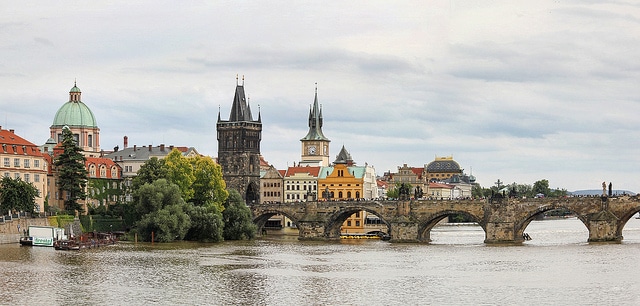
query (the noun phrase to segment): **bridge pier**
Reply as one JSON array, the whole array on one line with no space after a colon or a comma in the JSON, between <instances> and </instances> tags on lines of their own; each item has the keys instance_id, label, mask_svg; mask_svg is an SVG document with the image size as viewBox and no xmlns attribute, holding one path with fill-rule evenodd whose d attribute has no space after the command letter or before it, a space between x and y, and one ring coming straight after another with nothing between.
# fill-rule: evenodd
<instances>
[{"instance_id":1,"label":"bridge pier","mask_svg":"<svg viewBox=\"0 0 640 306\"><path fill-rule=\"evenodd\" d=\"M619 234L618 227L618 218L611 212L607 210L604 210L600 212L593 215L588 221L589 225L589 242L620 242L623 238L621 234Z\"/></svg>"},{"instance_id":2,"label":"bridge pier","mask_svg":"<svg viewBox=\"0 0 640 306\"><path fill-rule=\"evenodd\" d=\"M486 225L485 243L490 244L508 244L519 243L523 242L523 238L515 233L515 222L488 222Z\"/></svg>"},{"instance_id":3,"label":"bridge pier","mask_svg":"<svg viewBox=\"0 0 640 306\"><path fill-rule=\"evenodd\" d=\"M391 235L390 233L391 238L390 242L420 242L418 239L418 223L410 221L390 221ZM428 241L423 242L429 242Z\"/></svg>"},{"instance_id":4,"label":"bridge pier","mask_svg":"<svg viewBox=\"0 0 640 306\"><path fill-rule=\"evenodd\" d=\"M305 221L301 220L297 223L299 231L299 240L325 240L330 237L325 237L325 221Z\"/></svg>"}]
</instances>

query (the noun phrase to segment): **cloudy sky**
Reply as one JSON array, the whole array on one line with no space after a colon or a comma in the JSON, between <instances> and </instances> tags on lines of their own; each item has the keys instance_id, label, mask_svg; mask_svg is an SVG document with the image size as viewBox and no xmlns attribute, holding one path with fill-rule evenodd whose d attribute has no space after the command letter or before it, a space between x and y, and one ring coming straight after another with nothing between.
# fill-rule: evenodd
<instances>
[{"instance_id":1,"label":"cloudy sky","mask_svg":"<svg viewBox=\"0 0 640 306\"><path fill-rule=\"evenodd\" d=\"M528 184L547 178L552 188L599 189L602 181L613 182L614 188L640 192L640 5L638 1L509 1L185 1L88 1L51 2L11 1L0 8L0 93L1 125L39 145L46 142L55 113L67 100L75 79L82 92L82 100L93 110L101 130L101 148L110 150L128 136L130 144L192 146L204 155L217 156L215 123L220 109L223 119L228 119L238 74L245 77L245 90L255 115L260 107L263 122L262 155L281 170L301 159L300 139L307 133L307 118L316 85L325 120L323 132L331 141L331 161L344 145L358 164L369 163L379 174L405 164L419 168L439 155L452 157L485 188L498 180Z\"/></svg>"}]
</instances>

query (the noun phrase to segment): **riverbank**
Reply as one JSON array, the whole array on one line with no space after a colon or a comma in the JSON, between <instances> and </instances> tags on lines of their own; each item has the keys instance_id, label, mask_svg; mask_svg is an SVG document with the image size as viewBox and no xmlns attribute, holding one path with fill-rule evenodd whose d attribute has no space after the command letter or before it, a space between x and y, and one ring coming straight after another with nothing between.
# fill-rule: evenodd
<instances>
[{"instance_id":1,"label":"riverbank","mask_svg":"<svg viewBox=\"0 0 640 306\"><path fill-rule=\"evenodd\" d=\"M23 217L10 220L12 221L7 221L0 223L0 244L18 243L24 231L31 225L36 226L49 226L48 218L35 218Z\"/></svg>"}]
</instances>

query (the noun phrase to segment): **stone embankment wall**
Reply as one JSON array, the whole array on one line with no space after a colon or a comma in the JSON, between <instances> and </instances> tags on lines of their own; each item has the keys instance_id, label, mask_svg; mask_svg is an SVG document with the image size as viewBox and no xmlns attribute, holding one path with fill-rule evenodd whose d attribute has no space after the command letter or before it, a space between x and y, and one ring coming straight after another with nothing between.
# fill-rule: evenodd
<instances>
[{"instance_id":1,"label":"stone embankment wall","mask_svg":"<svg viewBox=\"0 0 640 306\"><path fill-rule=\"evenodd\" d=\"M43 226L49 226L48 218L17 218L10 221L0 223L0 244L13 243L19 243L20 238L23 234L23 230L27 229L30 225ZM21 227L18 231L18 224Z\"/></svg>"}]
</instances>

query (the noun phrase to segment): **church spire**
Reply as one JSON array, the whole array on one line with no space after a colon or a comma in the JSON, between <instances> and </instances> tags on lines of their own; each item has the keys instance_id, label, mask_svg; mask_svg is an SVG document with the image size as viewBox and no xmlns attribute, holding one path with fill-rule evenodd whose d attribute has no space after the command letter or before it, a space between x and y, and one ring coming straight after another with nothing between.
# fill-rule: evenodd
<instances>
[{"instance_id":1,"label":"church spire","mask_svg":"<svg viewBox=\"0 0 640 306\"><path fill-rule=\"evenodd\" d=\"M244 84L244 75L242 78L242 84L238 83L238 76L236 76L236 89L231 111L229 121L233 122L242 121L253 121L251 109L247 100L245 97Z\"/></svg>"},{"instance_id":2,"label":"church spire","mask_svg":"<svg viewBox=\"0 0 640 306\"><path fill-rule=\"evenodd\" d=\"M322 140L329 141L329 139L324 136L322 130L323 121L322 116L322 112L319 106L318 100L317 83L316 84L314 102L312 107L310 108L309 117L309 123L308 121L309 130L306 136L302 140Z\"/></svg>"}]
</instances>

